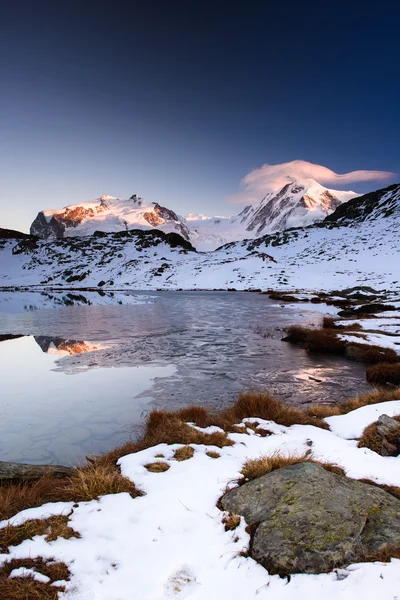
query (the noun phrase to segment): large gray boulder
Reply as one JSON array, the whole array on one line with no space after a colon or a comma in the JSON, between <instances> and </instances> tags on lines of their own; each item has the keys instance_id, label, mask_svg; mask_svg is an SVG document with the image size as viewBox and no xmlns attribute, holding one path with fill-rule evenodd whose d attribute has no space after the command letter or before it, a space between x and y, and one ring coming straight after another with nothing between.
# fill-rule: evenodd
<instances>
[{"instance_id":1,"label":"large gray boulder","mask_svg":"<svg viewBox=\"0 0 400 600\"><path fill-rule=\"evenodd\" d=\"M371 560L384 550L389 554L393 547L400 548L400 500L380 488L335 474L314 463L301 463L277 470L228 492L222 499L223 509L243 516L251 528L252 536L250 555L272 574L313 573L329 572L334 568L366 560Z\"/></svg>"}]
</instances>

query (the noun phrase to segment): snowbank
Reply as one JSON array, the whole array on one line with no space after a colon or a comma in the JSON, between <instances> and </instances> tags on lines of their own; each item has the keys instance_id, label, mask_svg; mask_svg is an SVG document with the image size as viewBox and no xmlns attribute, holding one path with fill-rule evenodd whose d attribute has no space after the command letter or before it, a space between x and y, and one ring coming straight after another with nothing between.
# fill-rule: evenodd
<instances>
[{"instance_id":1,"label":"snowbank","mask_svg":"<svg viewBox=\"0 0 400 600\"><path fill-rule=\"evenodd\" d=\"M362 429L384 412L391 415L400 414L400 400L361 408L346 415L327 419L333 431L299 425L286 427L257 419L261 426L273 432L269 437L261 437L248 428L248 433L230 434L234 446L219 448L194 445L194 458L180 462L173 459L174 451L182 445L161 445L122 457L119 462L123 474L133 480L147 495L133 499L126 493L105 496L96 501L80 503L74 507L60 503L60 512L71 509L70 525L81 534L81 539L61 539L49 543L39 536L12 548L10 555L0 555L0 563L10 558L35 557L53 558L67 563L72 574L67 593L59 596L70 600L159 600L168 598L202 600L240 600L254 598L277 600L303 600L318 597L334 600L339 596L342 600L389 598L395 597L400 586L400 560L393 560L389 563L361 563L320 575L293 575L289 581L272 576L252 559L239 554L248 547L249 539L243 520L237 530L225 532L222 520L223 514L216 506L217 500L238 475L245 460L278 451L283 453L302 452L310 448L317 459L333 461L345 468L351 478L369 478L381 483L400 486L400 458L384 458L366 449L357 449L357 442L346 438L360 435ZM24 512L9 521L16 523L53 512L57 505L48 506ZM156 460L166 461L171 468L163 473L149 473L143 465ZM220 458L211 458L205 453L211 449L220 454Z\"/></svg>"}]
</instances>

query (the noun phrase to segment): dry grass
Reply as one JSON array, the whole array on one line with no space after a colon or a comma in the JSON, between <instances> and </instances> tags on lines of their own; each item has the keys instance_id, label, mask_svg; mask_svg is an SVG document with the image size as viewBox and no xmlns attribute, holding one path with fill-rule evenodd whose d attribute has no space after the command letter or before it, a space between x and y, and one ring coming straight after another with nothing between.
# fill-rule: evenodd
<instances>
[{"instance_id":1,"label":"dry grass","mask_svg":"<svg viewBox=\"0 0 400 600\"><path fill-rule=\"evenodd\" d=\"M150 472L155 473L161 473L166 471L171 467L165 462L161 461L157 461L155 462L147 464L143 466Z\"/></svg>"},{"instance_id":2,"label":"dry grass","mask_svg":"<svg viewBox=\"0 0 400 600\"><path fill-rule=\"evenodd\" d=\"M377 364L368 368L366 372L366 378L368 382L377 385L385 385L389 384L396 385L400 385L400 364L392 364L380 363L382 364Z\"/></svg>"},{"instance_id":3,"label":"dry grass","mask_svg":"<svg viewBox=\"0 0 400 600\"><path fill-rule=\"evenodd\" d=\"M228 513L223 517L222 522L225 527L225 531L231 531L235 529L239 526L241 520L240 516L237 515L233 513Z\"/></svg>"},{"instance_id":4,"label":"dry grass","mask_svg":"<svg viewBox=\"0 0 400 600\"><path fill-rule=\"evenodd\" d=\"M115 494L123 492L129 493L133 498L143 493L135 487L134 483L127 478L121 475L119 469L106 465L93 464L87 467L76 469L73 475L65 481L64 485L60 490L64 500L70 500L75 502L92 500L107 494Z\"/></svg>"},{"instance_id":5,"label":"dry grass","mask_svg":"<svg viewBox=\"0 0 400 600\"><path fill-rule=\"evenodd\" d=\"M0 530L0 548L3 553L8 551L9 546L17 546L26 539L31 539L35 536L44 536L47 542L53 541L59 537L68 539L73 537L78 538L81 536L69 526L69 520L67 515L57 515L44 519L39 519L29 520L18 526L8 525Z\"/></svg>"},{"instance_id":6,"label":"dry grass","mask_svg":"<svg viewBox=\"0 0 400 600\"><path fill-rule=\"evenodd\" d=\"M178 461L184 461L189 459L193 457L194 453L194 449L190 446L187 445L175 450L173 458Z\"/></svg>"},{"instance_id":7,"label":"dry grass","mask_svg":"<svg viewBox=\"0 0 400 600\"><path fill-rule=\"evenodd\" d=\"M67 501L85 501L95 499L102 495L123 492L129 492L133 498L142 494L129 479L123 477L116 465L95 463L85 467L75 469L71 476L63 479L53 478L49 472L36 481L18 483L10 482L0 484L0 520L9 518L22 510L39 506L48 502Z\"/></svg>"},{"instance_id":8,"label":"dry grass","mask_svg":"<svg viewBox=\"0 0 400 600\"><path fill-rule=\"evenodd\" d=\"M341 320L330 316L324 316L322 322L322 329L336 329L350 331L361 331L362 327L360 323L347 324L345 320Z\"/></svg>"},{"instance_id":9,"label":"dry grass","mask_svg":"<svg viewBox=\"0 0 400 600\"><path fill-rule=\"evenodd\" d=\"M3 567L0 570L0 578L4 577L8 577L13 570L23 567L34 570L50 578L50 583L58 581L69 581L70 577L69 569L65 563L57 562L52 559L45 560L39 557L34 559L30 558L18 559L13 559L4 563Z\"/></svg>"},{"instance_id":10,"label":"dry grass","mask_svg":"<svg viewBox=\"0 0 400 600\"><path fill-rule=\"evenodd\" d=\"M388 363L394 363L399 362L399 358L396 352L392 349L369 344L359 343L356 341L346 341L338 337L338 329L342 333L354 331L360 329L359 324L346 326L344 323L339 325L330 317L324 317L321 329L315 329L294 325L288 328L288 334L285 340L300 345L310 352L334 354L344 356L350 359L364 362L369 364Z\"/></svg>"},{"instance_id":11,"label":"dry grass","mask_svg":"<svg viewBox=\"0 0 400 600\"><path fill-rule=\"evenodd\" d=\"M70 573L67 566L63 563L57 562L50 560L45 561L41 558L32 559L28 558L24 559L14 559L5 563L0 570L0 598L3 600L58 600L59 597L58 592L65 591L65 587L61 585L50 585L60 581L68 581L70 578ZM48 577L51 581L47 583L40 583L36 581L31 577L25 577L8 579L11 571L22 567L34 570Z\"/></svg>"},{"instance_id":12,"label":"dry grass","mask_svg":"<svg viewBox=\"0 0 400 600\"><path fill-rule=\"evenodd\" d=\"M13 483L15 482L4 482L0 484L0 520L7 519L22 510L39 506L48 502L59 501L58 487L63 485L62 480L55 480L50 473L46 473L38 480L31 482Z\"/></svg>"},{"instance_id":13,"label":"dry grass","mask_svg":"<svg viewBox=\"0 0 400 600\"><path fill-rule=\"evenodd\" d=\"M311 416L321 418L325 418L341 414L340 406L318 405L310 405L307 409L307 413Z\"/></svg>"},{"instance_id":14,"label":"dry grass","mask_svg":"<svg viewBox=\"0 0 400 600\"><path fill-rule=\"evenodd\" d=\"M359 448L365 447L379 454L383 453L382 452L382 437L378 434L377 429L377 422L374 422L365 428L359 440L358 445ZM397 456L400 451L400 431L387 436L386 437L387 442L392 445L397 449L397 454L392 454ZM393 418L400 423L400 416L394 416Z\"/></svg>"},{"instance_id":15,"label":"dry grass","mask_svg":"<svg viewBox=\"0 0 400 600\"><path fill-rule=\"evenodd\" d=\"M319 418L308 415L306 411L296 408L276 399L266 392L251 391L239 394L237 401L233 406L222 413L225 420L232 424L240 422L244 419L252 417L266 420L270 420L282 425L287 426L295 424L305 424L314 425L326 429L329 427Z\"/></svg>"},{"instance_id":16,"label":"dry grass","mask_svg":"<svg viewBox=\"0 0 400 600\"><path fill-rule=\"evenodd\" d=\"M342 340L337 336L337 332L332 329L313 329L295 325L288 328L288 332L287 341L294 343L300 344L306 348L309 352L329 353L343 355L346 347L346 342Z\"/></svg>"},{"instance_id":17,"label":"dry grass","mask_svg":"<svg viewBox=\"0 0 400 600\"><path fill-rule=\"evenodd\" d=\"M58 600L59 596L58 592L62 592L65 588L62 586L54 586L36 581L32 578L27 577L10 579L1 577L0 574L0 598L6 600Z\"/></svg>"},{"instance_id":18,"label":"dry grass","mask_svg":"<svg viewBox=\"0 0 400 600\"><path fill-rule=\"evenodd\" d=\"M188 421L193 422L200 427L206 427L209 423L210 417L206 410L199 407L192 407L192 408L177 412L172 412L156 410L152 411L147 419L142 437L137 441L129 442L120 447L113 450L99 459L97 464L114 464L122 456L140 451L163 443L168 444L181 444L185 445L194 444L198 444L211 445L219 447L227 446L233 444L225 432L217 432L209 434L200 431L188 425ZM207 423L203 422L206 418Z\"/></svg>"},{"instance_id":19,"label":"dry grass","mask_svg":"<svg viewBox=\"0 0 400 600\"><path fill-rule=\"evenodd\" d=\"M374 365L381 363L395 363L399 361L399 358L396 352L392 349L363 343L358 343L353 341L347 343L345 351L346 357L355 360Z\"/></svg>"},{"instance_id":20,"label":"dry grass","mask_svg":"<svg viewBox=\"0 0 400 600\"><path fill-rule=\"evenodd\" d=\"M337 406L340 410L340 414L346 414L361 407L373 404L396 400L400 400L400 387L392 390L375 390L349 400Z\"/></svg>"},{"instance_id":21,"label":"dry grass","mask_svg":"<svg viewBox=\"0 0 400 600\"><path fill-rule=\"evenodd\" d=\"M221 454L217 452L213 451L208 451L207 450L206 455L213 459L215 459L220 458Z\"/></svg>"},{"instance_id":22,"label":"dry grass","mask_svg":"<svg viewBox=\"0 0 400 600\"><path fill-rule=\"evenodd\" d=\"M391 559L394 558L400 559L400 544L394 544L389 547L381 550L372 554L366 554L363 560L366 562L391 562Z\"/></svg>"},{"instance_id":23,"label":"dry grass","mask_svg":"<svg viewBox=\"0 0 400 600\"><path fill-rule=\"evenodd\" d=\"M294 453L287 455L283 455L278 452L255 459L250 459L245 462L241 471L243 478L238 483L244 483L256 479L275 470L300 463L309 462L317 464L330 471L340 475L345 475L345 471L338 465L331 463L321 462L314 459L309 451L302 453Z\"/></svg>"}]
</instances>

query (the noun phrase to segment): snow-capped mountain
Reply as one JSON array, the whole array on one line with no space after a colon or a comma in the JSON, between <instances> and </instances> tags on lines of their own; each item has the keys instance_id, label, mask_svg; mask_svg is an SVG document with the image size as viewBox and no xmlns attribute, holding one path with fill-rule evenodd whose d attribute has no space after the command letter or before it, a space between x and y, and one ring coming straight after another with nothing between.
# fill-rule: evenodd
<instances>
[{"instance_id":1,"label":"snow-capped mountain","mask_svg":"<svg viewBox=\"0 0 400 600\"><path fill-rule=\"evenodd\" d=\"M250 239L278 231L283 231L292 227L304 227L322 220L344 202L359 195L354 192L346 192L327 189L312 179L307 179L302 182L294 181L288 183L277 192L269 192L258 205L245 207L236 217L206 217L202 215L190 215L185 218L185 222L190 230L190 239L193 245L199 250L214 250L224 244L246 239Z\"/></svg>"},{"instance_id":2,"label":"snow-capped mountain","mask_svg":"<svg viewBox=\"0 0 400 600\"><path fill-rule=\"evenodd\" d=\"M349 191L345 192L327 189L314 180L310 179L303 183L295 181L287 184L277 193L271 192L266 195L257 207L247 206L240 214L241 220L246 226L246 231L255 233L255 237L294 227L303 227L322 220L333 212L343 203L357 196L355 192Z\"/></svg>"},{"instance_id":3,"label":"snow-capped mountain","mask_svg":"<svg viewBox=\"0 0 400 600\"><path fill-rule=\"evenodd\" d=\"M106 289L223 289L234 288L241 290L250 288L277 289L330 290L367 284L378 289L400 289L400 183L381 190L356 198L338 207L336 211L321 222L270 234L255 239L229 243L213 252L197 253L190 243L175 233L135 230L107 233L99 231L90 237L40 240L32 236L26 239L6 237L0 239L0 286L34 286L38 289L89 288L94 287Z\"/></svg>"},{"instance_id":4,"label":"snow-capped mountain","mask_svg":"<svg viewBox=\"0 0 400 600\"><path fill-rule=\"evenodd\" d=\"M166 233L176 232L189 241L200 251L211 251L227 243L252 238L293 227L305 226L321 220L335 210L342 203L358 195L353 192L341 192L327 189L311 179L303 183L290 182L277 192L271 192L264 197L259 205L246 207L239 215L228 217L207 217L203 215L189 215L184 218L179 217L175 212L156 203L147 203L136 194L127 200L105 195L98 199L84 203L73 204L61 209L40 211L31 226L30 233L44 239L92 235L95 231L114 232L135 229L158 229Z\"/></svg>"},{"instance_id":5,"label":"snow-capped mountain","mask_svg":"<svg viewBox=\"0 0 400 600\"><path fill-rule=\"evenodd\" d=\"M194 246L199 250L214 249L226 243L246 239L250 239L294 227L302 227L321 221L343 203L357 196L356 192L331 190L324 187L311 179L300 182L294 181L287 184L277 192L269 192L258 205L245 207L238 216L228 217L206 217L202 215L186 217L185 222L190 229L190 238Z\"/></svg>"},{"instance_id":6,"label":"snow-capped mountain","mask_svg":"<svg viewBox=\"0 0 400 600\"><path fill-rule=\"evenodd\" d=\"M166 233L173 232L179 233L185 239L189 240L189 232L186 226L173 211L156 203L146 203L139 195L135 194L128 199L122 199L106 195L98 199L83 203L73 204L61 209L40 211L31 226L30 233L44 239L53 237L60 238L92 235L95 231L114 232L135 229L158 229Z\"/></svg>"}]
</instances>

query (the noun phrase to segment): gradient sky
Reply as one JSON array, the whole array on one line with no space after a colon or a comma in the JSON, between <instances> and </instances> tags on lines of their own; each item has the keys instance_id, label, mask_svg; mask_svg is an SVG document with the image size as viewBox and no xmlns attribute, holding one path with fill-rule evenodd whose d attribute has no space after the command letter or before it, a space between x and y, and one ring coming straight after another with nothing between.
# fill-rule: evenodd
<instances>
[{"instance_id":1,"label":"gradient sky","mask_svg":"<svg viewBox=\"0 0 400 600\"><path fill-rule=\"evenodd\" d=\"M398 27L400 12L398 2L248 2L238 3L197 1L97 2L2 0L0 10L0 226L25 230L41 208L55 208L109 194L128 198L135 191L150 201L157 201L181 213L234 214L239 208L226 200L240 191L240 181L250 172L266 163L275 164L299 159L323 165L339 173L362 169L400 172L400 49ZM342 187L364 192L388 184L377 181Z\"/></svg>"}]
</instances>

